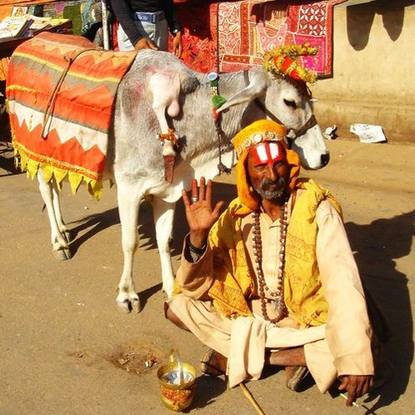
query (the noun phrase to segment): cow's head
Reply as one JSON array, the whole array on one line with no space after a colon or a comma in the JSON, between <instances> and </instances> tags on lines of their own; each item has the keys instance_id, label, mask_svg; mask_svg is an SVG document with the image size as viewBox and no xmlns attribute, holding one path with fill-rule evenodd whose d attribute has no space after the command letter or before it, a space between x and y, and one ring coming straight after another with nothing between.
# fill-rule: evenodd
<instances>
[{"instance_id":1,"label":"cow's head","mask_svg":"<svg viewBox=\"0 0 415 415\"><path fill-rule=\"evenodd\" d=\"M218 111L223 111L235 105L254 101L258 108L259 116L266 117L282 124L287 128L287 143L299 154L303 168L309 169L318 169L324 167L329 162L329 154L320 129L314 117L311 94L304 82L276 76L260 68L247 72L247 86L229 99Z\"/></svg>"}]
</instances>

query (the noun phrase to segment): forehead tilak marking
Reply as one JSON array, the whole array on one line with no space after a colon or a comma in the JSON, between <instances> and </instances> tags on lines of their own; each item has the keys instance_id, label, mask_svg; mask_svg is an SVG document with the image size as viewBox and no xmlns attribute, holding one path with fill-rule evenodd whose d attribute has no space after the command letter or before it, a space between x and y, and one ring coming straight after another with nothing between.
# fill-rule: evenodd
<instances>
[{"instance_id":1,"label":"forehead tilak marking","mask_svg":"<svg viewBox=\"0 0 415 415\"><path fill-rule=\"evenodd\" d=\"M278 144L275 142L264 142L252 148L251 150L254 157L254 163L256 164L271 163L277 161L280 157L280 150Z\"/></svg>"},{"instance_id":2,"label":"forehead tilak marking","mask_svg":"<svg viewBox=\"0 0 415 415\"><path fill-rule=\"evenodd\" d=\"M260 162L266 162L268 159L268 157L266 145L267 144L261 143L254 148Z\"/></svg>"},{"instance_id":3,"label":"forehead tilak marking","mask_svg":"<svg viewBox=\"0 0 415 415\"><path fill-rule=\"evenodd\" d=\"M238 158L240 156L245 149L253 145L259 144L260 143L266 140L270 140L283 139L283 137L280 137L278 134L271 131L265 131L261 133L257 133L253 134L242 143L235 150Z\"/></svg>"},{"instance_id":4,"label":"forehead tilak marking","mask_svg":"<svg viewBox=\"0 0 415 415\"><path fill-rule=\"evenodd\" d=\"M279 154L279 148L277 144L278 143L272 142L269 143L269 148L272 160L278 158Z\"/></svg>"}]
</instances>

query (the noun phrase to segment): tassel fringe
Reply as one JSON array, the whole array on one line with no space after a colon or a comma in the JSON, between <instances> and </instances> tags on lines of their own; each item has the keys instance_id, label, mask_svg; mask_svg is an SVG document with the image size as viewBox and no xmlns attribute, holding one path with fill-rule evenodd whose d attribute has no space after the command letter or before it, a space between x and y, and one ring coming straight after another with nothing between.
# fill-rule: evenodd
<instances>
[{"instance_id":1,"label":"tassel fringe","mask_svg":"<svg viewBox=\"0 0 415 415\"><path fill-rule=\"evenodd\" d=\"M59 190L61 191L63 183L65 179L69 182L72 194L76 194L81 184L84 183L87 185L88 192L98 200L101 199L103 187L101 179L94 179L85 174L80 171L73 171L66 168L59 167L47 161L39 161L32 157L25 151L24 147L13 141L14 154L15 160L15 166L23 172L26 172L27 177L33 180L40 169L44 176L45 181L50 182L53 178L56 183Z\"/></svg>"}]
</instances>

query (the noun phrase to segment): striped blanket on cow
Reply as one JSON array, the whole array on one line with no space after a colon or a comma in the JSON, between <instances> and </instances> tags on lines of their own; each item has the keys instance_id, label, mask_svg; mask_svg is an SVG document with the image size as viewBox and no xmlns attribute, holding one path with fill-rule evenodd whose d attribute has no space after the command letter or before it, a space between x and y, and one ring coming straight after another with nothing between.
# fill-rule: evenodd
<instances>
[{"instance_id":1,"label":"striped blanket on cow","mask_svg":"<svg viewBox=\"0 0 415 415\"><path fill-rule=\"evenodd\" d=\"M14 52L9 65L6 90L15 155L21 168L33 178L41 167L47 181L54 177L59 186L64 178L68 179L74 194L83 181L87 183L90 193L99 198L102 188L102 178L105 166L109 133L116 94L119 83L135 58L135 52L118 52L97 50L95 45L82 37L44 32L22 44Z\"/></svg>"}]
</instances>

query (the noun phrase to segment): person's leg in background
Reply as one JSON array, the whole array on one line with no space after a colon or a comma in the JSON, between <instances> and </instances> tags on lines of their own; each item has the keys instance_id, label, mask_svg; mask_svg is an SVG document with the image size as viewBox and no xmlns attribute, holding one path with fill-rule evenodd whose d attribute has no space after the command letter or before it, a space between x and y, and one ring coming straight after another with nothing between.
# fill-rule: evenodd
<instances>
[{"instance_id":1,"label":"person's leg in background","mask_svg":"<svg viewBox=\"0 0 415 415\"><path fill-rule=\"evenodd\" d=\"M133 51L134 47L129 39L127 35L124 31L121 25L119 23L117 31L117 35L118 47L120 51Z\"/></svg>"},{"instance_id":2,"label":"person's leg in background","mask_svg":"<svg viewBox=\"0 0 415 415\"><path fill-rule=\"evenodd\" d=\"M156 44L159 49L163 51L167 51L168 47L168 27L167 20L163 18L154 24L150 22L138 21L136 23L141 25L147 34L150 39ZM117 38L120 51L130 51L134 50L134 46L131 43L128 37L120 24L118 28Z\"/></svg>"}]
</instances>

